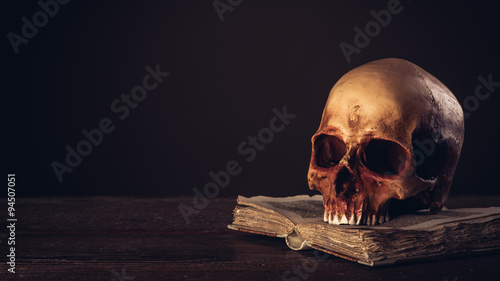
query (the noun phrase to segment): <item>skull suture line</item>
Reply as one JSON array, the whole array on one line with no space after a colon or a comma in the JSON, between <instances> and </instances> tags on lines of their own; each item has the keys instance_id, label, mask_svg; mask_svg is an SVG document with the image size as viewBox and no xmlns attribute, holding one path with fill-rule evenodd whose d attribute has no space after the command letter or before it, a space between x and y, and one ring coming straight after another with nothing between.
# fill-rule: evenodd
<instances>
[{"instance_id":1,"label":"skull suture line","mask_svg":"<svg viewBox=\"0 0 500 281\"><path fill-rule=\"evenodd\" d=\"M446 202L463 142L464 130L463 110L457 100L448 88L426 71L412 63L401 59L389 58L371 62L356 68L345 74L333 87L326 103L319 128L312 138L312 153L308 176L309 188L321 191L323 196L324 220L332 224L362 224L375 225L389 220L389 205L391 205L391 214L395 211L403 212L429 208L434 213L439 212Z\"/></svg>"}]
</instances>

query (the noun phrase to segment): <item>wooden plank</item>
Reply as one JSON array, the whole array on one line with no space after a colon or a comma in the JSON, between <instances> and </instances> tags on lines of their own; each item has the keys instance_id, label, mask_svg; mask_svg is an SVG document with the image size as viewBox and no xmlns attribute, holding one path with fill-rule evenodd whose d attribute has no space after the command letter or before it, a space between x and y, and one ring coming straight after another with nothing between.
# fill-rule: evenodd
<instances>
[{"instance_id":1,"label":"wooden plank","mask_svg":"<svg viewBox=\"0 0 500 281\"><path fill-rule=\"evenodd\" d=\"M107 197L65 198L19 198L17 206L16 249L16 274L8 274L6 263L1 266L0 280L113 280L232 280L384 280L451 280L497 280L500 275L500 254L495 254L381 268L371 268L313 251L296 252L287 248L283 239L241 233L225 228L232 221L232 210L236 203L235 198L219 198L210 200L210 204L187 224L178 210L179 203L191 204L192 198L129 198ZM478 204L477 197L465 197L455 201L460 205ZM0 245L3 257L7 250L5 239ZM489 198L494 203L500 203L500 198Z\"/></svg>"}]
</instances>

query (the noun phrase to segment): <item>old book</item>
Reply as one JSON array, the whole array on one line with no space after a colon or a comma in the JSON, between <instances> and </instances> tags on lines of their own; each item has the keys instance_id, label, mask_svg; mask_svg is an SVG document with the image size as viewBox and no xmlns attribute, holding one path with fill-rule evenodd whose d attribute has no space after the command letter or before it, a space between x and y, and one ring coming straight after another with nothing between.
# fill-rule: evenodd
<instances>
[{"instance_id":1,"label":"old book","mask_svg":"<svg viewBox=\"0 0 500 281\"><path fill-rule=\"evenodd\" d=\"M355 225L332 225L323 221L322 195L309 196L301 195L292 197L278 198L259 196L248 198L239 195L234 212L234 219L229 228L235 230L283 238L292 250L302 250L312 248L365 265L375 266L409 262L496 251L500 250L500 207L452 209L445 209L436 214L424 211L398 216L383 224L375 226Z\"/></svg>"}]
</instances>

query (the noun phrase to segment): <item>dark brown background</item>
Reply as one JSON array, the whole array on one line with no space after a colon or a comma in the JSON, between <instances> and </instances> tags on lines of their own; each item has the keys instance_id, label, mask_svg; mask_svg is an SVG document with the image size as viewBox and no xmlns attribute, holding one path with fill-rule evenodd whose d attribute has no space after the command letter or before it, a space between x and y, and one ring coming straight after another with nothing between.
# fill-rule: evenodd
<instances>
[{"instance_id":1,"label":"dark brown background","mask_svg":"<svg viewBox=\"0 0 500 281\"><path fill-rule=\"evenodd\" d=\"M373 19L369 11L385 9L388 1L244 1L232 11L224 14L225 20L221 22L210 1L111 1L101 2L73 1L66 5L15 55L6 36L8 32L20 33L22 16L30 17L41 8L33 1L5 1L1 3L2 35L1 91L3 171L17 173L18 196L81 195L192 196L192 188L202 188L210 179L207 173L223 169L227 161L235 159L242 164L243 170L219 195L223 196L264 194L278 196L308 193L306 176L310 154L310 137L317 128L329 90L342 74L355 67L372 60L388 57L399 57L414 62L434 75L452 90L460 101L473 94L480 75L500 81L498 68L500 48L498 6L493 1L469 2L400 1L404 11L393 16L390 22L348 65L339 48L340 41L353 43L355 25L362 28ZM466 140L451 193L500 194L495 181L498 171L498 88L466 121ZM54 161L64 162L66 144L74 147L83 137L80 130L95 128L103 117L113 118L117 127L71 174L65 174L63 183L59 183L50 165ZM158 64L171 75L120 123L109 107L112 101L139 84L145 74L144 66ZM298 117L248 164L237 151L237 145L267 126L274 107L281 109L284 105Z\"/></svg>"}]
</instances>

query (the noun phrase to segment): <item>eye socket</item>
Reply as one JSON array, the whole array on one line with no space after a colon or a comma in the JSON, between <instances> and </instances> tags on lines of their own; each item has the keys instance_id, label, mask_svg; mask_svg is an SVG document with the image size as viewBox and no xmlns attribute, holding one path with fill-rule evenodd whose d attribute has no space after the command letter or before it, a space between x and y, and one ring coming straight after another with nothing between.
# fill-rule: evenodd
<instances>
[{"instance_id":1,"label":"eye socket","mask_svg":"<svg viewBox=\"0 0 500 281\"><path fill-rule=\"evenodd\" d=\"M364 165L369 169L381 175L394 175L399 173L406 164L407 152L400 144L392 141L380 139L373 139L365 146L362 160Z\"/></svg>"},{"instance_id":2,"label":"eye socket","mask_svg":"<svg viewBox=\"0 0 500 281\"><path fill-rule=\"evenodd\" d=\"M446 143L439 143L435 142L429 137L420 139L414 138L412 141L413 150L416 168L416 175L421 178L427 180L434 180L440 175L444 168L446 163L447 155L447 147Z\"/></svg>"},{"instance_id":3,"label":"eye socket","mask_svg":"<svg viewBox=\"0 0 500 281\"><path fill-rule=\"evenodd\" d=\"M315 162L317 166L325 168L329 168L337 165L346 153L346 146L344 142L339 138L334 136L322 134L316 137L314 144Z\"/></svg>"}]
</instances>

